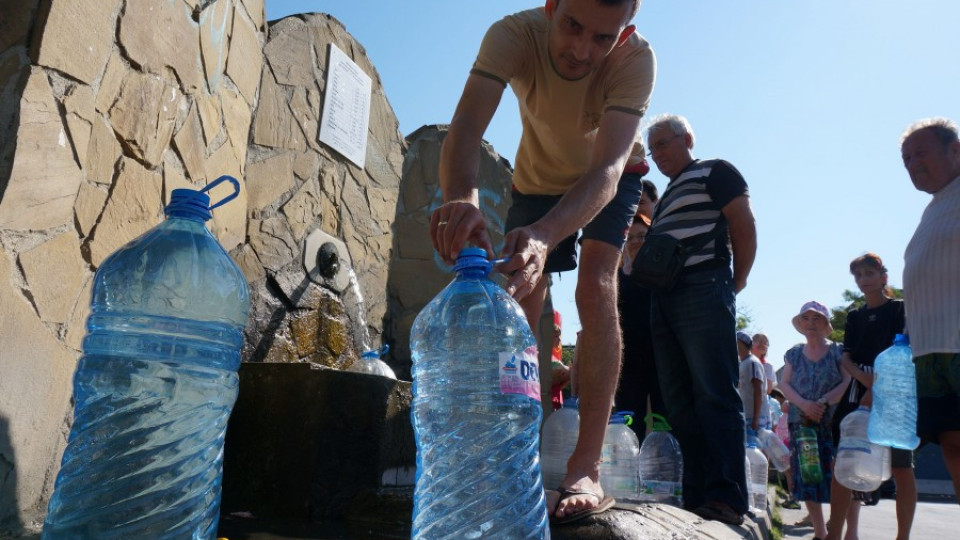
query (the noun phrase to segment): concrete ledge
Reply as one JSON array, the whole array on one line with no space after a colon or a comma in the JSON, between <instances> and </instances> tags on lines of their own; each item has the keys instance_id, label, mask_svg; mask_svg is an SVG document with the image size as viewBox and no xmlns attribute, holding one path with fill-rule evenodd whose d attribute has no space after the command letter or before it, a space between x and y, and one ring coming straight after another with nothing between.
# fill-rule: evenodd
<instances>
[{"instance_id":1,"label":"concrete ledge","mask_svg":"<svg viewBox=\"0 0 960 540\"><path fill-rule=\"evenodd\" d=\"M222 514L241 513L261 519L289 519L301 521L319 521L346 517L354 503L378 497L382 483L395 484L410 477L407 471L415 469L415 446L409 414L411 395L410 383L377 376L334 370L303 363L244 363L240 370L240 392L228 426L225 445ZM409 522L412 506L385 504L385 510L394 508L392 515L377 514L380 521Z\"/></svg>"}]
</instances>

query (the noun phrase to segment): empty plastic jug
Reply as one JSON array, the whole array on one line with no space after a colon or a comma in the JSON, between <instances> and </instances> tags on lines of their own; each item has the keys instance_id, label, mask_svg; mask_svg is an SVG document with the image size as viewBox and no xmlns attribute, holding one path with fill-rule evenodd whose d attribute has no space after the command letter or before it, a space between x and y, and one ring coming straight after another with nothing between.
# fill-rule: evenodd
<instances>
[{"instance_id":1,"label":"empty plastic jug","mask_svg":"<svg viewBox=\"0 0 960 540\"><path fill-rule=\"evenodd\" d=\"M846 416L840 424L841 433L834 470L838 482L848 488L859 491L868 492L878 489L884 479L885 465L889 468L889 447L880 446L870 442L867 435L867 428L869 416L869 409L861 407Z\"/></svg>"},{"instance_id":2,"label":"empty plastic jug","mask_svg":"<svg viewBox=\"0 0 960 540\"><path fill-rule=\"evenodd\" d=\"M759 447L763 452L770 463L778 472L784 472L790 468L790 451L777 434L767 429L760 429L758 433Z\"/></svg>"},{"instance_id":3,"label":"empty plastic jug","mask_svg":"<svg viewBox=\"0 0 960 540\"><path fill-rule=\"evenodd\" d=\"M353 372L372 374L387 377L393 379L397 378L393 370L383 361L380 358L389 351L389 345L384 345L379 351L375 350L367 351L362 354L360 359L356 360L347 371Z\"/></svg>"},{"instance_id":4,"label":"empty plastic jug","mask_svg":"<svg viewBox=\"0 0 960 540\"><path fill-rule=\"evenodd\" d=\"M670 432L670 426L663 416L651 413L646 419L653 419L652 431L646 435L640 449L639 457L640 491L640 500L648 502L657 502L680 506L682 502L682 486L683 464L680 445Z\"/></svg>"},{"instance_id":5,"label":"empty plastic jug","mask_svg":"<svg viewBox=\"0 0 960 540\"><path fill-rule=\"evenodd\" d=\"M908 336L897 334L892 346L881 352L876 358L874 365L875 381L873 387L873 407L869 415L868 434L870 441L876 444L910 450L916 449L920 441L916 431L917 407L916 376Z\"/></svg>"},{"instance_id":6,"label":"empty plastic jug","mask_svg":"<svg viewBox=\"0 0 960 540\"><path fill-rule=\"evenodd\" d=\"M554 489L560 486L566 474L567 462L575 447L579 432L579 415L577 397L565 398L561 408L550 414L544 424L542 432L541 461L543 484L547 489Z\"/></svg>"},{"instance_id":7,"label":"empty plastic jug","mask_svg":"<svg viewBox=\"0 0 960 540\"><path fill-rule=\"evenodd\" d=\"M240 184L231 177L221 177L202 190L175 189L164 211L168 219L127 244L105 259L94 276L91 309L81 357L74 376L74 420L43 529L43 540L124 538L137 539L213 539L217 530L221 492L223 444L228 419L237 396L240 359L250 302L246 277L203 223L211 218L211 210L237 196ZM225 180L233 184L235 192L212 207L206 191Z\"/></svg>"},{"instance_id":8,"label":"empty plastic jug","mask_svg":"<svg viewBox=\"0 0 960 540\"><path fill-rule=\"evenodd\" d=\"M602 451L600 470L600 480L604 493L619 500L628 501L639 501L639 441L633 430L627 427L633 422L632 411L623 411L612 415L606 430Z\"/></svg>"},{"instance_id":9,"label":"empty plastic jug","mask_svg":"<svg viewBox=\"0 0 960 540\"><path fill-rule=\"evenodd\" d=\"M746 457L750 465L746 478L748 483L749 505L754 508L764 511L766 510L767 502L768 461L758 447L758 440L756 435L751 435L748 439L747 446L745 451Z\"/></svg>"},{"instance_id":10,"label":"empty plastic jug","mask_svg":"<svg viewBox=\"0 0 960 540\"><path fill-rule=\"evenodd\" d=\"M779 401L773 398L768 396L768 407L770 411L771 421L771 427L776 426L779 420L783 413Z\"/></svg>"},{"instance_id":11,"label":"empty plastic jug","mask_svg":"<svg viewBox=\"0 0 960 540\"><path fill-rule=\"evenodd\" d=\"M457 277L418 314L411 331L413 387L412 418L417 444L417 465L412 532L412 538L549 538L549 529L539 461L539 431L542 415L536 343L520 305L488 276L493 266L482 249L466 248L461 252L454 267Z\"/></svg>"}]
</instances>

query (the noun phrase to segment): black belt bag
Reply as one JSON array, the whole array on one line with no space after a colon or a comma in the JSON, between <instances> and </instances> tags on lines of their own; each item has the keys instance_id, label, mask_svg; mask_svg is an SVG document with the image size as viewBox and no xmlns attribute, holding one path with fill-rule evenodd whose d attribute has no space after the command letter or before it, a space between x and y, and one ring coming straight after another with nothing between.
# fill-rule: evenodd
<instances>
[{"instance_id":1,"label":"black belt bag","mask_svg":"<svg viewBox=\"0 0 960 540\"><path fill-rule=\"evenodd\" d=\"M662 233L647 235L644 241L632 263L630 277L631 281L637 285L661 292L667 292L673 289L678 280L687 258L718 236L717 232L720 227L715 225L712 233L688 248L684 247L682 241L668 234Z\"/></svg>"}]
</instances>

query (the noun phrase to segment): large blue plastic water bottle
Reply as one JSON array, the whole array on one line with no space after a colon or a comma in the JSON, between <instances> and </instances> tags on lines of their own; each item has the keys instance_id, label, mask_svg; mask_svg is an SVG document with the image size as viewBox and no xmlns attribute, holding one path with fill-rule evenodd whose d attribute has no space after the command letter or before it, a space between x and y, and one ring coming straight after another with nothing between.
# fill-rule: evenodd
<instances>
[{"instance_id":1,"label":"large blue plastic water bottle","mask_svg":"<svg viewBox=\"0 0 960 540\"><path fill-rule=\"evenodd\" d=\"M874 366L875 380L872 388L873 394L873 407L869 416L867 437L875 444L910 450L916 449L920 442L916 432L917 408L917 398L915 369L908 337L897 333L893 345L877 355Z\"/></svg>"},{"instance_id":2,"label":"large blue plastic water bottle","mask_svg":"<svg viewBox=\"0 0 960 540\"><path fill-rule=\"evenodd\" d=\"M411 331L413 388L412 417L417 443L417 465L412 534L413 539L454 538L535 539L550 538L539 460L539 425L542 417L536 343L519 304L487 276L493 268L483 249L465 248L454 266L457 277L418 314Z\"/></svg>"},{"instance_id":3,"label":"large blue plastic water bottle","mask_svg":"<svg viewBox=\"0 0 960 540\"><path fill-rule=\"evenodd\" d=\"M43 529L43 540L128 539L215 539L221 492L223 445L228 418L237 396L240 354L250 302L245 276L203 224L211 217L208 194L198 191L177 188L165 210L167 220L114 252L102 263L95 276L83 353L74 376L74 420ZM236 192L214 206L227 202L240 191L234 178L222 177L203 191L228 178Z\"/></svg>"}]
</instances>

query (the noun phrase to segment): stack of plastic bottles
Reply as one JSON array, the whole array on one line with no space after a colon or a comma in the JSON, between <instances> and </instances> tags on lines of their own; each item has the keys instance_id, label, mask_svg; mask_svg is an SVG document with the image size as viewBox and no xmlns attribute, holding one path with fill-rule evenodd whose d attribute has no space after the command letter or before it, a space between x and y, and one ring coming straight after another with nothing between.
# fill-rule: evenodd
<instances>
[{"instance_id":1,"label":"stack of plastic bottles","mask_svg":"<svg viewBox=\"0 0 960 540\"><path fill-rule=\"evenodd\" d=\"M576 397L565 398L561 408L551 413L545 422L542 430L541 463L543 478L543 485L548 489L554 489L560 486L566 474L567 462L575 447L579 432L579 422L578 401Z\"/></svg>"},{"instance_id":2,"label":"stack of plastic bottles","mask_svg":"<svg viewBox=\"0 0 960 540\"><path fill-rule=\"evenodd\" d=\"M366 373L396 379L395 372L380 358L389 351L389 345L385 345L379 350L372 350L364 352L359 359L352 364L348 370L349 372Z\"/></svg>"},{"instance_id":3,"label":"stack of plastic bottles","mask_svg":"<svg viewBox=\"0 0 960 540\"><path fill-rule=\"evenodd\" d=\"M759 442L757 436L750 429L747 439L747 445L745 453L749 466L746 472L747 474L749 501L750 506L764 512L767 504L767 491L768 469L769 465L767 459L758 447Z\"/></svg>"},{"instance_id":4,"label":"stack of plastic bottles","mask_svg":"<svg viewBox=\"0 0 960 540\"><path fill-rule=\"evenodd\" d=\"M897 334L893 345L879 354L874 362L875 381L873 387L873 404L868 423L868 435L871 442L881 445L910 450L916 449L920 441L916 433L917 405L916 376L908 336Z\"/></svg>"},{"instance_id":5,"label":"stack of plastic bottles","mask_svg":"<svg viewBox=\"0 0 960 540\"><path fill-rule=\"evenodd\" d=\"M602 457L599 471L601 486L606 494L624 502L639 501L639 455L640 445L636 434L628 426L633 422L632 411L622 411L612 415L606 430L602 451Z\"/></svg>"},{"instance_id":6,"label":"stack of plastic bottles","mask_svg":"<svg viewBox=\"0 0 960 540\"><path fill-rule=\"evenodd\" d=\"M482 249L465 248L454 265L455 279L420 312L411 330L413 388L412 417L417 447L417 466L412 533L412 538L550 538L539 461L539 429L542 416L536 344L520 305L488 276L493 266Z\"/></svg>"},{"instance_id":7,"label":"stack of plastic bottles","mask_svg":"<svg viewBox=\"0 0 960 540\"><path fill-rule=\"evenodd\" d=\"M665 418L660 415L650 413L647 418L653 418L652 431L645 436L639 452L640 484L640 500L648 502L656 502L682 506L682 479L683 463L680 445L670 432L670 427Z\"/></svg>"},{"instance_id":8,"label":"stack of plastic bottles","mask_svg":"<svg viewBox=\"0 0 960 540\"><path fill-rule=\"evenodd\" d=\"M876 490L885 478L890 476L890 449L870 442L867 435L869 412L865 407L861 407L846 416L841 423L841 435L834 470L834 474L838 482L848 488L859 491L868 492Z\"/></svg>"},{"instance_id":9,"label":"stack of plastic bottles","mask_svg":"<svg viewBox=\"0 0 960 540\"><path fill-rule=\"evenodd\" d=\"M115 538L168 540L216 538L221 490L223 446L227 422L237 396L240 355L250 302L245 276L204 224L212 217L211 210L235 198L241 188L235 179L222 176L201 191L175 189L165 210L166 220L104 259L94 278L91 309L81 358L74 376L74 420L43 529L44 540L77 540ZM234 193L211 207L206 191L227 180L233 184Z\"/></svg>"}]
</instances>

